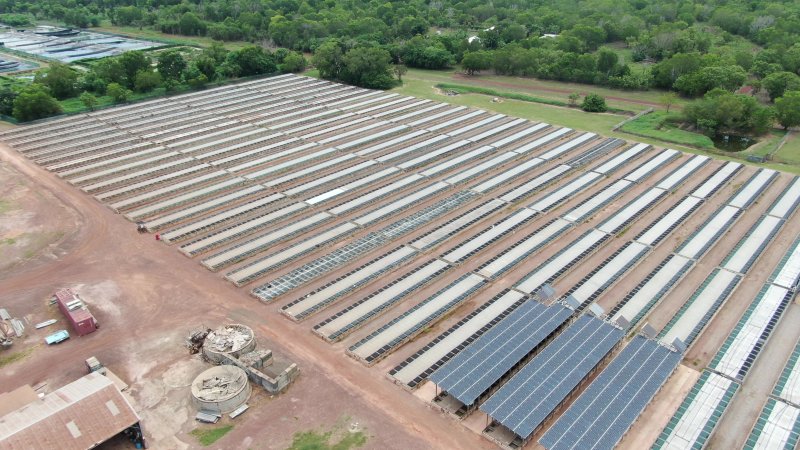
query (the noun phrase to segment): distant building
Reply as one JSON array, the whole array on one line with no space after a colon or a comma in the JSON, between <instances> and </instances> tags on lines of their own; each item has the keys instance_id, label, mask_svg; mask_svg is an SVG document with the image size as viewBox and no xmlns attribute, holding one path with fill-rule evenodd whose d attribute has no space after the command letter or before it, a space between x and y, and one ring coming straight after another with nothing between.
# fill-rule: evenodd
<instances>
[{"instance_id":1,"label":"distant building","mask_svg":"<svg viewBox=\"0 0 800 450\"><path fill-rule=\"evenodd\" d=\"M61 450L80 450L94 448L120 433L125 432L133 441L145 445L139 422L140 418L113 381L95 371L41 398L30 396L31 389L18 389L0 397L5 400L8 396L22 400L14 402L17 409L0 416L0 448L13 450L44 449L57 448Z\"/></svg>"},{"instance_id":2,"label":"distant building","mask_svg":"<svg viewBox=\"0 0 800 450\"><path fill-rule=\"evenodd\" d=\"M549 38L556 38L559 36L558 34L546 33L541 36L540 35L540 39Z\"/></svg>"}]
</instances>

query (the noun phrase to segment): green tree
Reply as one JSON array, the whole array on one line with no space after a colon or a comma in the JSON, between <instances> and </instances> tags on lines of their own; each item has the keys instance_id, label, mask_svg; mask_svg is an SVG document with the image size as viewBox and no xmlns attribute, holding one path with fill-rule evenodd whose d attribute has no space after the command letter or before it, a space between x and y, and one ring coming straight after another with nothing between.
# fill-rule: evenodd
<instances>
[{"instance_id":1,"label":"green tree","mask_svg":"<svg viewBox=\"0 0 800 450\"><path fill-rule=\"evenodd\" d=\"M774 114L772 109L759 104L755 98L746 95L736 94L718 88L709 92L700 100L688 104L683 111L686 121L710 135L723 133L740 134L763 134L771 127L774 119Z\"/></svg>"},{"instance_id":2,"label":"green tree","mask_svg":"<svg viewBox=\"0 0 800 450\"><path fill-rule=\"evenodd\" d=\"M291 52L284 57L282 62L280 65L280 71L283 73L300 73L304 71L306 67L307 63L306 59L301 53L297 52Z\"/></svg>"},{"instance_id":3,"label":"green tree","mask_svg":"<svg viewBox=\"0 0 800 450\"><path fill-rule=\"evenodd\" d=\"M180 34L187 35L204 35L206 30L206 26L193 12L186 12L181 17L178 23L178 27Z\"/></svg>"},{"instance_id":4,"label":"green tree","mask_svg":"<svg viewBox=\"0 0 800 450\"><path fill-rule=\"evenodd\" d=\"M732 66L716 66L704 67L696 72L680 76L676 81L674 85L675 89L687 95L694 96L698 96L717 88L723 89L731 92L741 87L747 78L747 73L739 66L734 65Z\"/></svg>"},{"instance_id":5,"label":"green tree","mask_svg":"<svg viewBox=\"0 0 800 450\"><path fill-rule=\"evenodd\" d=\"M122 84L126 82L125 75L125 69L118 58L105 58L96 62L92 67L91 71L96 77L98 79L102 81L103 88L110 83L117 83Z\"/></svg>"},{"instance_id":6,"label":"green tree","mask_svg":"<svg viewBox=\"0 0 800 450\"><path fill-rule=\"evenodd\" d=\"M77 92L77 88L78 74L67 65L53 61L48 69L39 71L34 78L34 82L45 85L54 96L58 99L64 99L74 97Z\"/></svg>"},{"instance_id":7,"label":"green tree","mask_svg":"<svg viewBox=\"0 0 800 450\"><path fill-rule=\"evenodd\" d=\"M583 42L585 50L592 51L598 48L599 45L605 42L607 35L604 29L593 26L577 25L567 32L568 35L576 38Z\"/></svg>"},{"instance_id":8,"label":"green tree","mask_svg":"<svg viewBox=\"0 0 800 450\"><path fill-rule=\"evenodd\" d=\"M202 55L210 58L215 61L216 64L222 64L225 60L229 52L224 47L223 43L219 41L214 41L210 46L203 50Z\"/></svg>"},{"instance_id":9,"label":"green tree","mask_svg":"<svg viewBox=\"0 0 800 450\"><path fill-rule=\"evenodd\" d=\"M121 6L114 9L112 14L110 16L112 24L116 25L125 26L136 24L143 20L144 16L144 11L136 6Z\"/></svg>"},{"instance_id":10,"label":"green tree","mask_svg":"<svg viewBox=\"0 0 800 450\"><path fill-rule=\"evenodd\" d=\"M578 92L574 92L568 95L568 102L569 106L577 106L578 100L580 99L580 95Z\"/></svg>"},{"instance_id":11,"label":"green tree","mask_svg":"<svg viewBox=\"0 0 800 450\"><path fill-rule=\"evenodd\" d=\"M117 83L110 83L106 89L106 94L112 98L115 103L123 103L127 101L130 95L130 91L123 86Z\"/></svg>"},{"instance_id":12,"label":"green tree","mask_svg":"<svg viewBox=\"0 0 800 450\"><path fill-rule=\"evenodd\" d=\"M800 90L800 76L790 72L783 71L770 74L762 80L762 86L768 93L772 101L783 96L785 91L796 91Z\"/></svg>"},{"instance_id":13,"label":"green tree","mask_svg":"<svg viewBox=\"0 0 800 450\"><path fill-rule=\"evenodd\" d=\"M342 80L353 85L369 88L378 89L389 89L396 83L390 74L390 56L387 51L376 47L361 47L350 50L344 55L343 62Z\"/></svg>"},{"instance_id":14,"label":"green tree","mask_svg":"<svg viewBox=\"0 0 800 450\"><path fill-rule=\"evenodd\" d=\"M62 107L55 98L51 96L46 86L36 83L32 83L23 89L14 100L12 109L13 117L22 122L48 117L62 113Z\"/></svg>"},{"instance_id":15,"label":"green tree","mask_svg":"<svg viewBox=\"0 0 800 450\"><path fill-rule=\"evenodd\" d=\"M398 82L402 84L402 76L406 74L408 70L408 69L405 65L399 64L397 64L392 66L392 70L395 75L397 78Z\"/></svg>"},{"instance_id":16,"label":"green tree","mask_svg":"<svg viewBox=\"0 0 800 450\"><path fill-rule=\"evenodd\" d=\"M491 53L486 51L477 51L464 53L461 63L463 68L467 73L468 75L472 75L483 70L487 70L491 68L493 62Z\"/></svg>"},{"instance_id":17,"label":"green tree","mask_svg":"<svg viewBox=\"0 0 800 450\"><path fill-rule=\"evenodd\" d=\"M193 63L206 77L209 81L215 79L217 75L217 64L214 59L206 55L200 55Z\"/></svg>"},{"instance_id":18,"label":"green tree","mask_svg":"<svg viewBox=\"0 0 800 450\"><path fill-rule=\"evenodd\" d=\"M151 71L151 59L141 51L129 51L118 57L118 60L124 72L124 78L126 87L130 88L134 88L138 73L142 71Z\"/></svg>"},{"instance_id":19,"label":"green tree","mask_svg":"<svg viewBox=\"0 0 800 450\"><path fill-rule=\"evenodd\" d=\"M176 80L180 79L182 73L185 69L187 64L181 53L175 50L168 50L159 55L157 66L158 71L164 80Z\"/></svg>"},{"instance_id":20,"label":"green tree","mask_svg":"<svg viewBox=\"0 0 800 450\"><path fill-rule=\"evenodd\" d=\"M659 101L665 108L667 113L669 113L671 106L677 102L678 98L677 94L673 92L668 92L663 94L659 97Z\"/></svg>"},{"instance_id":21,"label":"green tree","mask_svg":"<svg viewBox=\"0 0 800 450\"><path fill-rule=\"evenodd\" d=\"M783 96L775 100L776 118L783 127L788 130L788 128L800 125L800 91L786 91Z\"/></svg>"},{"instance_id":22,"label":"green tree","mask_svg":"<svg viewBox=\"0 0 800 450\"><path fill-rule=\"evenodd\" d=\"M150 70L141 70L135 75L134 88L137 92L149 92L162 85L162 79L161 74Z\"/></svg>"},{"instance_id":23,"label":"green tree","mask_svg":"<svg viewBox=\"0 0 800 450\"><path fill-rule=\"evenodd\" d=\"M342 70L344 66L344 53L339 43L333 40L328 40L317 48L312 58L312 62L319 72L321 77L327 79L339 79Z\"/></svg>"},{"instance_id":24,"label":"green tree","mask_svg":"<svg viewBox=\"0 0 800 450\"><path fill-rule=\"evenodd\" d=\"M18 95L18 93L12 89L6 87L1 89L0 90L0 114L10 116L13 114L13 108L14 102Z\"/></svg>"},{"instance_id":25,"label":"green tree","mask_svg":"<svg viewBox=\"0 0 800 450\"><path fill-rule=\"evenodd\" d=\"M610 49L605 47L598 50L597 55L597 70L607 76L610 76L612 71L616 68L619 59L617 53Z\"/></svg>"},{"instance_id":26,"label":"green tree","mask_svg":"<svg viewBox=\"0 0 800 450\"><path fill-rule=\"evenodd\" d=\"M603 112L607 111L607 106L604 97L594 93L590 93L584 97L584 99L581 105L581 109L587 112Z\"/></svg>"},{"instance_id":27,"label":"green tree","mask_svg":"<svg viewBox=\"0 0 800 450\"><path fill-rule=\"evenodd\" d=\"M228 56L228 61L239 69L238 72L239 76L249 76L263 74L273 73L277 71L277 66L272 55L262 47L251 45L230 53Z\"/></svg>"},{"instance_id":28,"label":"green tree","mask_svg":"<svg viewBox=\"0 0 800 450\"><path fill-rule=\"evenodd\" d=\"M193 63L188 66L183 75L184 80L188 85L194 89L198 89L202 87L209 81L205 74L198 69L197 65Z\"/></svg>"},{"instance_id":29,"label":"green tree","mask_svg":"<svg viewBox=\"0 0 800 450\"><path fill-rule=\"evenodd\" d=\"M397 31L398 36L406 38L410 38L416 35L426 35L430 25L422 18L409 16L402 19L398 24Z\"/></svg>"},{"instance_id":30,"label":"green tree","mask_svg":"<svg viewBox=\"0 0 800 450\"><path fill-rule=\"evenodd\" d=\"M79 97L79 99L84 105L87 108L91 111L95 111L94 110L98 102L96 96L89 92L84 91Z\"/></svg>"}]
</instances>

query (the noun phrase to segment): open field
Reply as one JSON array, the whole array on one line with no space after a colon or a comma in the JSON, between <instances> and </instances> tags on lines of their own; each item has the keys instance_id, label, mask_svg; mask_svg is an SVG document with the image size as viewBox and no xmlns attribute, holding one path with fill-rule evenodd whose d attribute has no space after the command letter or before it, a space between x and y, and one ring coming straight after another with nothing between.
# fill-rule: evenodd
<instances>
[{"instance_id":1,"label":"open field","mask_svg":"<svg viewBox=\"0 0 800 450\"><path fill-rule=\"evenodd\" d=\"M590 93L596 93L606 97L609 106L630 111L640 111L650 107L661 108L660 96L664 93L658 90L644 91L624 91L607 88L601 86L581 84L488 74L481 74L469 76L455 70L438 71L415 69L410 69L404 78L426 80L436 83L451 83L466 84L510 90L532 94L537 96L566 102L570 93L577 92L583 95ZM689 101L685 99L679 99L673 107L680 108Z\"/></svg>"},{"instance_id":2,"label":"open field","mask_svg":"<svg viewBox=\"0 0 800 450\"><path fill-rule=\"evenodd\" d=\"M130 26L117 26L113 25L109 22L103 22L100 27L93 27L91 30L134 38L145 39L171 45L183 45L208 47L215 41L209 37L199 36L193 36L189 37L180 35L173 35L165 33L149 28L142 28ZM238 49L250 44L249 42L239 41L224 42L225 47L231 50Z\"/></svg>"},{"instance_id":3,"label":"open field","mask_svg":"<svg viewBox=\"0 0 800 450\"><path fill-rule=\"evenodd\" d=\"M499 103L492 102L492 97L479 94L463 94L456 96L447 96L435 87L439 83L469 84L517 93L529 93L537 97L565 102L573 86L568 83L545 81L535 79L485 75L471 77L451 71L439 71L411 69L403 78L403 85L391 91L458 105L480 108L534 120L543 120L555 124L598 133L605 136L636 140L658 146L673 148L684 152L711 156L716 159L740 161L749 164L757 164L745 161L748 151L733 153L706 147L709 139L702 135L674 130L645 130L648 136L634 135L620 131L611 131L613 127L629 117L620 114L606 113L600 114L586 113L578 109L509 99L504 99ZM598 88L587 90L596 86L575 85L578 92L595 92L607 97L607 103L613 107L634 111L639 111L652 107L658 109L662 108L658 101L659 91L632 92ZM756 165L764 167L800 174L800 145L796 141L779 152L774 162ZM684 105L689 100L679 99L677 107ZM775 138L768 136L759 139L771 142ZM618 97L627 99L619 102L611 97ZM663 137L668 137L669 141L661 139L661 133L666 133ZM313 70L307 75L318 76ZM672 134L678 134L678 139L672 139ZM757 149L753 154L761 154ZM680 145L684 140L687 145Z\"/></svg>"},{"instance_id":4,"label":"open field","mask_svg":"<svg viewBox=\"0 0 800 450\"><path fill-rule=\"evenodd\" d=\"M726 430L723 442L744 442L800 330L774 324L800 313L793 299L800 263L799 227L800 179L789 174L584 132L581 124L606 120L609 130L619 116L576 114L568 108L531 108L527 102L490 103L485 96L444 97L413 77L397 92L377 92L286 74L22 127L2 133L7 164L81 219L64 229L63 253L51 261L35 261L0 279L0 290L13 294L7 308L33 323L55 315L44 299L58 286L75 286L100 317L101 331L51 348L38 348L25 358L8 364L0 378L3 390L25 382L58 386L81 373L81 360L93 354L129 381L150 440L160 448L199 447L185 385L205 366L181 347L182 339L194 328L230 320L254 327L266 347L297 361L303 375L284 395L251 399L251 409L215 445L238 448L325 445L328 430L345 420L366 435L366 448L494 448L493 442L537 445L577 444L603 433L603 445L642 448L656 442L696 441L702 428ZM753 400L700 405L690 393L719 378ZM736 420L719 424L712 418L688 423L676 412L680 404L701 411L717 410ZM561 434L585 413L598 420L581 435ZM772 361L764 374L754 372L764 338ZM34 346L44 334L35 331L13 350ZM605 408L605 386L613 386L615 407ZM328 446L357 439L347 434L330 438ZM154 234L136 234L134 221ZM573 120L571 129L549 125ZM547 324L533 331L525 324Z\"/></svg>"}]
</instances>

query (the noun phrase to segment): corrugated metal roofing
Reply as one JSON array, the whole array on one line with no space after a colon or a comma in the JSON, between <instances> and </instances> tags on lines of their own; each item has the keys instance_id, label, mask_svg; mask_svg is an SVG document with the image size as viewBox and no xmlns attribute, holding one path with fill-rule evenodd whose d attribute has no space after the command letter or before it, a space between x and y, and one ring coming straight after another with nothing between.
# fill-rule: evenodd
<instances>
[{"instance_id":1,"label":"corrugated metal roofing","mask_svg":"<svg viewBox=\"0 0 800 450\"><path fill-rule=\"evenodd\" d=\"M128 401L116 387L112 380L98 373L91 373L55 391L0 418L0 447L7 449L17 449L24 450L42 448L77 449L87 449L107 440L140 420Z\"/></svg>"}]
</instances>

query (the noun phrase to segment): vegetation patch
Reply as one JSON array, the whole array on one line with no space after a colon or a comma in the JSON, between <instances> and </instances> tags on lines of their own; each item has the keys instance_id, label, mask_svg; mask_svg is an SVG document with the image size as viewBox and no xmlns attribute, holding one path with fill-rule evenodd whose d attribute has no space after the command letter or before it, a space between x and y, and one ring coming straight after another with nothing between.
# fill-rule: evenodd
<instances>
[{"instance_id":1,"label":"vegetation patch","mask_svg":"<svg viewBox=\"0 0 800 450\"><path fill-rule=\"evenodd\" d=\"M712 149L714 145L711 139L707 136L697 133L682 130L671 124L669 120L672 117L676 117L663 112L653 112L631 121L622 126L621 130L635 135L655 138L660 140L694 147Z\"/></svg>"},{"instance_id":2,"label":"vegetation patch","mask_svg":"<svg viewBox=\"0 0 800 450\"><path fill-rule=\"evenodd\" d=\"M38 346L37 344L26 349L7 355L0 356L0 368L4 367L15 362L20 361L24 359L30 355Z\"/></svg>"},{"instance_id":3,"label":"vegetation patch","mask_svg":"<svg viewBox=\"0 0 800 450\"><path fill-rule=\"evenodd\" d=\"M4 214L12 209L12 205L10 201L0 199L0 214Z\"/></svg>"},{"instance_id":4,"label":"vegetation patch","mask_svg":"<svg viewBox=\"0 0 800 450\"><path fill-rule=\"evenodd\" d=\"M213 444L233 429L233 425L225 425L220 427L210 428L197 428L189 433L196 438L202 446L208 446Z\"/></svg>"},{"instance_id":5,"label":"vegetation patch","mask_svg":"<svg viewBox=\"0 0 800 450\"><path fill-rule=\"evenodd\" d=\"M360 447L366 443L367 439L366 435L362 431L353 432L349 432L338 440L332 439L333 432L329 432L323 433L315 431L307 431L295 433L290 450L348 450Z\"/></svg>"},{"instance_id":6,"label":"vegetation patch","mask_svg":"<svg viewBox=\"0 0 800 450\"><path fill-rule=\"evenodd\" d=\"M494 96L498 97L545 104L556 106L568 106L566 102L538 97L525 94L505 92L499 91L489 88L446 83L440 83L435 85L436 87L443 90L455 92L460 94L469 93L474 93Z\"/></svg>"},{"instance_id":7,"label":"vegetation patch","mask_svg":"<svg viewBox=\"0 0 800 450\"><path fill-rule=\"evenodd\" d=\"M572 106L566 102L534 96L526 94L511 92L499 91L494 89L482 87L447 83L439 83L434 86L443 90L454 92L459 94L470 93L482 94L502 98L545 104L553 106L568 107ZM626 110L613 108L606 108L606 111L615 113L632 114L631 112Z\"/></svg>"}]
</instances>

